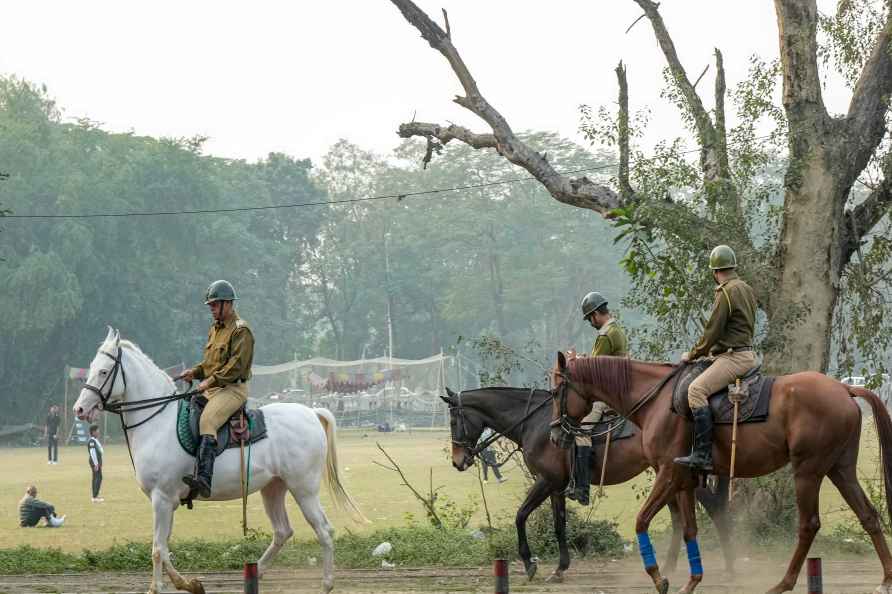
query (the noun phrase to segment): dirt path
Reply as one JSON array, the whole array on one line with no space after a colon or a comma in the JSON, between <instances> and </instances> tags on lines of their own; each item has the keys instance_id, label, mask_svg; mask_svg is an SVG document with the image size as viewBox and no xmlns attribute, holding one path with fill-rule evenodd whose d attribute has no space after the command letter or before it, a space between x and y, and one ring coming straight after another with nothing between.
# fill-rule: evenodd
<instances>
[{"instance_id":1,"label":"dirt path","mask_svg":"<svg viewBox=\"0 0 892 594\"><path fill-rule=\"evenodd\" d=\"M387 570L339 570L336 575L336 592L354 594L389 592L394 594L471 592L483 594L493 592L491 568L402 568ZM594 594L645 593L654 591L635 559L614 562L586 561L575 563L563 584L546 584L543 579L551 569L544 566L536 580L527 583L518 564L512 565L511 592L545 592L565 594ZM19 576L0 576L0 594L70 593L74 594L115 593L141 593L147 590L149 572L139 573L108 573ZM738 578L729 582L717 573L713 575L708 574L697 591L706 594L754 594L763 592L780 578L784 569L780 563L740 561ZM878 584L881 573L876 559L869 558L855 561L824 561L824 594L870 594ZM280 569L270 572L261 584L261 593L319 592L319 568L293 570ZM238 594L244 591L240 572L188 574L203 579L208 594ZM682 572L670 576L670 591L676 591L687 577ZM794 592L803 593L807 591L804 574Z\"/></svg>"}]
</instances>

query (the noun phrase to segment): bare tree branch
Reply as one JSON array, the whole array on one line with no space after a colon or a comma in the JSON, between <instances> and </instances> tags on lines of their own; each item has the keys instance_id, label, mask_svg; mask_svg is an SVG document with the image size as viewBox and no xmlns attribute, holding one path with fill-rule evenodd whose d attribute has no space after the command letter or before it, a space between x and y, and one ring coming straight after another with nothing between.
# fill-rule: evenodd
<instances>
[{"instance_id":1,"label":"bare tree branch","mask_svg":"<svg viewBox=\"0 0 892 594\"><path fill-rule=\"evenodd\" d=\"M872 54L863 68L856 85L846 118L848 122L848 146L845 152L852 171L859 172L865 167L874 151L886 133L885 118L889 108L889 97L892 92L892 47L892 8L887 8L886 21L874 44Z\"/></svg>"},{"instance_id":2,"label":"bare tree branch","mask_svg":"<svg viewBox=\"0 0 892 594\"><path fill-rule=\"evenodd\" d=\"M431 485L429 497L424 497L411 485L399 466L396 462L384 449L377 441L376 446L384 455L392 465L391 467L375 462L378 465L388 470L398 473L402 480L402 484L407 487L426 509L433 524L437 527L443 527L443 523L437 514L434 504L436 498L436 494Z\"/></svg>"},{"instance_id":3,"label":"bare tree branch","mask_svg":"<svg viewBox=\"0 0 892 594\"><path fill-rule=\"evenodd\" d=\"M847 262L870 231L887 215L892 211L892 153L885 157L883 165L883 179L871 192L866 199L853 209L846 212L846 233L842 234L843 250L843 262Z\"/></svg>"},{"instance_id":4,"label":"bare tree branch","mask_svg":"<svg viewBox=\"0 0 892 594\"><path fill-rule=\"evenodd\" d=\"M544 186L555 199L563 203L596 211L604 215L621 204L618 195L607 186L595 183L586 177L569 178L558 173L543 156L518 139L505 119L495 108L488 103L479 90L476 82L446 32L441 28L410 0L391 0L428 43L446 58L464 89L465 96L457 96L454 101L474 113L488 124L492 130L496 149L512 163L525 169ZM425 129L423 134L415 134L416 130L403 124L398 134L403 137L422 136L427 139L436 138L440 143L445 141L431 128ZM469 136L456 134L454 129L447 138L463 140ZM448 130L441 126L436 126L439 131Z\"/></svg>"},{"instance_id":5,"label":"bare tree branch","mask_svg":"<svg viewBox=\"0 0 892 594\"><path fill-rule=\"evenodd\" d=\"M618 118L618 137L619 159L618 182L620 190L620 195L624 203L634 198L634 191L630 183L629 174L630 143L629 138L629 122L628 89L626 70L621 61L615 70L617 76L619 89L618 100L619 105Z\"/></svg>"},{"instance_id":6,"label":"bare tree branch","mask_svg":"<svg viewBox=\"0 0 892 594\"><path fill-rule=\"evenodd\" d=\"M708 63L707 65L703 70L696 80L693 84L693 88L695 89L697 85L703 77L708 71L709 67Z\"/></svg>"}]
</instances>

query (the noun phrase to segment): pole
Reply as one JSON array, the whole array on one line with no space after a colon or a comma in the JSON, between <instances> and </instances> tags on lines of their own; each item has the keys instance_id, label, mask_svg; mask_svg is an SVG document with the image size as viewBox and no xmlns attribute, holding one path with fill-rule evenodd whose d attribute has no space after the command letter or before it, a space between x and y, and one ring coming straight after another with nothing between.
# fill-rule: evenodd
<instances>
[{"instance_id":1,"label":"pole","mask_svg":"<svg viewBox=\"0 0 892 594\"><path fill-rule=\"evenodd\" d=\"M508 562L504 559L495 559L493 563L493 568L495 580L495 594L509 594Z\"/></svg>"},{"instance_id":2,"label":"pole","mask_svg":"<svg viewBox=\"0 0 892 594\"><path fill-rule=\"evenodd\" d=\"M822 561L820 557L812 557L807 559L808 592L808 594L823 594L822 573Z\"/></svg>"},{"instance_id":3,"label":"pole","mask_svg":"<svg viewBox=\"0 0 892 594\"><path fill-rule=\"evenodd\" d=\"M607 464L609 448L611 441L612 429L607 433L606 438L602 466L600 476L599 488L598 493L598 497L603 497L603 488L605 479ZM588 489L587 485L585 488Z\"/></svg>"},{"instance_id":4,"label":"pole","mask_svg":"<svg viewBox=\"0 0 892 594\"><path fill-rule=\"evenodd\" d=\"M258 571L257 563L245 563L244 568L244 594L259 594Z\"/></svg>"},{"instance_id":5,"label":"pole","mask_svg":"<svg viewBox=\"0 0 892 594\"><path fill-rule=\"evenodd\" d=\"M740 394L740 379L736 379L736 386L735 393L732 399L734 405L732 430L731 457L729 479L729 489L728 500L730 504L733 497L735 472L736 454L737 431Z\"/></svg>"}]
</instances>

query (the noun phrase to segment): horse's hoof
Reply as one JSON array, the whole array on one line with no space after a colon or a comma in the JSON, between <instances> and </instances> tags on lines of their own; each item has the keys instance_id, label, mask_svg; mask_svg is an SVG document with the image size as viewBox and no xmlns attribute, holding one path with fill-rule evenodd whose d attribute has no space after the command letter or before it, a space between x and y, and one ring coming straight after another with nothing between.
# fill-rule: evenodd
<instances>
[{"instance_id":1,"label":"horse's hoof","mask_svg":"<svg viewBox=\"0 0 892 594\"><path fill-rule=\"evenodd\" d=\"M538 566L538 560L534 558L526 567L526 574L529 581L533 579L537 572Z\"/></svg>"},{"instance_id":2,"label":"horse's hoof","mask_svg":"<svg viewBox=\"0 0 892 594\"><path fill-rule=\"evenodd\" d=\"M563 572L556 570L544 580L548 583L563 583L564 579L563 576Z\"/></svg>"},{"instance_id":3,"label":"horse's hoof","mask_svg":"<svg viewBox=\"0 0 892 594\"><path fill-rule=\"evenodd\" d=\"M189 587L188 588L191 594L205 594L205 590L202 582L197 579L193 578L189 583Z\"/></svg>"},{"instance_id":4,"label":"horse's hoof","mask_svg":"<svg viewBox=\"0 0 892 594\"><path fill-rule=\"evenodd\" d=\"M667 594L669 587L669 580L663 576L660 581L656 586L656 591L657 589L658 594Z\"/></svg>"},{"instance_id":5,"label":"horse's hoof","mask_svg":"<svg viewBox=\"0 0 892 594\"><path fill-rule=\"evenodd\" d=\"M892 585L884 584L879 585L874 591L875 594L892 594Z\"/></svg>"}]
</instances>

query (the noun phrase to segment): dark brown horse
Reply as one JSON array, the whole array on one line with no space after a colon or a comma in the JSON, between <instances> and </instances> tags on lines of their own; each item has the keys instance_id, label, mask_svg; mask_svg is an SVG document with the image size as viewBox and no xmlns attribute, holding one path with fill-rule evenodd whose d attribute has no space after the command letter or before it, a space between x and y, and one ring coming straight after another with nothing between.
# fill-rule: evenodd
<instances>
[{"instance_id":1,"label":"dark brown horse","mask_svg":"<svg viewBox=\"0 0 892 594\"><path fill-rule=\"evenodd\" d=\"M799 520L797 545L784 577L768 594L792 591L812 541L820 527L817 498L825 475L833 482L870 537L883 566L883 580L876 592L892 593L892 559L876 512L857 481L856 470L862 415L853 397L863 398L870 404L878 430L888 510L892 513L889 491L892 477L892 419L878 397L868 390L852 387L813 371L777 377L772 389L769 416L766 422L738 426L735 477L765 476L791 462L794 479ZM670 411L671 385L654 390L676 368L672 365L634 361L623 358L603 357L568 360L560 352L552 376L554 398L552 416L558 422L563 414L577 421L585 416L595 400L604 401L642 429L644 454L648 463L658 470L651 493L639 513L635 527L645 568L660 594L668 591L668 581L662 577L647 536L648 527L656 512L677 496L685 524L684 534L692 569L690 580L680 592L692 592L702 578L691 494L695 479L687 468L673 464L673 458L687 453L690 447L690 423ZM714 430L713 463L717 475L729 474L731 427L723 424ZM560 440L561 427L552 428L552 440Z\"/></svg>"},{"instance_id":2,"label":"dark brown horse","mask_svg":"<svg viewBox=\"0 0 892 594\"><path fill-rule=\"evenodd\" d=\"M520 388L497 387L467 391L457 394L447 388L448 397L441 397L449 405L451 429L453 466L463 472L475 462L471 450L476 447L484 428L488 427L510 439L522 449L525 462L537 479L516 515L519 554L524 563L528 577L532 579L538 568L537 561L532 557L526 534L526 522L529 515L543 503L546 498L551 498L555 534L559 545L560 561L548 581L560 581L570 562L566 538L565 500L563 493L569 478L569 453L550 443L548 430L551 414L549 391ZM650 466L643 453L641 431L632 436L612 442L608 450L605 484L612 485L630 480ZM707 489L696 489L696 496L716 525L724 551L727 572L733 573L734 553L731 538L731 524L727 508L728 479L720 479L715 493ZM681 523L677 505L672 500L669 504L673 522L673 534L666 562L668 567L675 568L681 540ZM593 481L599 480L604 445L595 443L592 451Z\"/></svg>"}]
</instances>

